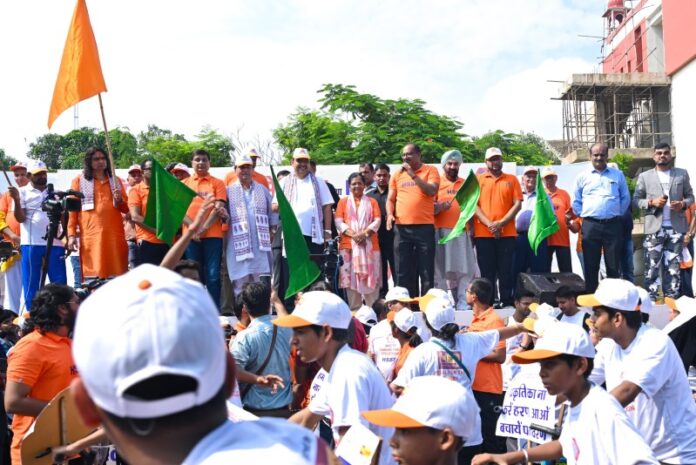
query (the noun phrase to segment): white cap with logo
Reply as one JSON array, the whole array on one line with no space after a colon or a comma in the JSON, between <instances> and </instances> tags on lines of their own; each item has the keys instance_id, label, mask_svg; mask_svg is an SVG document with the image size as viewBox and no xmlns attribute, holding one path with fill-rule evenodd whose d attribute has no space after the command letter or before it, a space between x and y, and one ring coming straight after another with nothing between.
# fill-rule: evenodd
<instances>
[{"instance_id":1,"label":"white cap with logo","mask_svg":"<svg viewBox=\"0 0 696 465\"><path fill-rule=\"evenodd\" d=\"M428 427L441 430L449 427L456 436L466 441L479 434L480 422L478 421L479 409L472 392L457 382L440 376L420 376L412 379L406 387L401 395L390 409L377 410L362 412L363 417L371 423L381 426L400 428L419 428Z\"/></svg>"},{"instance_id":2,"label":"white cap with logo","mask_svg":"<svg viewBox=\"0 0 696 465\"><path fill-rule=\"evenodd\" d=\"M29 161L27 169L30 174L36 174L40 172L48 172L47 167L45 163L43 161L39 160L31 160Z\"/></svg>"},{"instance_id":3,"label":"white cap with logo","mask_svg":"<svg viewBox=\"0 0 696 465\"><path fill-rule=\"evenodd\" d=\"M588 358L594 358L596 352L594 347L586 330L580 325L555 321L551 322L538 320L537 321L543 323L544 329L537 332L543 335L538 338L534 349L517 353L512 355L512 359L515 363L522 364L532 363L565 354Z\"/></svg>"},{"instance_id":4,"label":"white cap with logo","mask_svg":"<svg viewBox=\"0 0 696 465\"><path fill-rule=\"evenodd\" d=\"M637 287L629 281L613 278L604 278L599 284L594 294L580 295L577 300L579 306L590 307L603 306L622 311L633 311L640 310L640 296Z\"/></svg>"},{"instance_id":5,"label":"white cap with logo","mask_svg":"<svg viewBox=\"0 0 696 465\"><path fill-rule=\"evenodd\" d=\"M348 306L343 299L333 293L324 291L311 291L302 294L292 314L280 317L272 321L278 326L295 328L316 325L327 325L333 328L342 329L348 329L352 316Z\"/></svg>"},{"instance_id":6,"label":"white cap with logo","mask_svg":"<svg viewBox=\"0 0 696 465\"><path fill-rule=\"evenodd\" d=\"M227 354L223 332L219 323L217 308L206 289L200 284L162 267L145 264L105 284L85 300L78 311L73 344L73 354L79 372L89 394L97 406L120 417L131 418L156 418L176 413L204 404L220 391L226 379ZM129 389L143 382L162 375L172 375L190 378L195 381L195 389L160 399L141 399L130 394Z\"/></svg>"},{"instance_id":7,"label":"white cap with logo","mask_svg":"<svg viewBox=\"0 0 696 465\"><path fill-rule=\"evenodd\" d=\"M485 156L485 160L489 160L491 158L498 156L502 157L503 156L502 152L499 148L495 147L491 147L486 150Z\"/></svg>"}]
</instances>

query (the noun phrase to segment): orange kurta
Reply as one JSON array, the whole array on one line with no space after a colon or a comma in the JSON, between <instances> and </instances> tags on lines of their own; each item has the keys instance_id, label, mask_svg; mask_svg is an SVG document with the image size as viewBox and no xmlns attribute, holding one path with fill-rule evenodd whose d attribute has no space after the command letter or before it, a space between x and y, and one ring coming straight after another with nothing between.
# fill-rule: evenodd
<instances>
[{"instance_id":1,"label":"orange kurta","mask_svg":"<svg viewBox=\"0 0 696 465\"><path fill-rule=\"evenodd\" d=\"M559 230L555 233L549 236L547 242L548 246L555 246L570 247L569 230L566 221L566 212L572 212L571 200L567 191L561 189L557 189L556 192L552 193L547 192L552 202L556 218L559 225Z\"/></svg>"},{"instance_id":2,"label":"orange kurta","mask_svg":"<svg viewBox=\"0 0 696 465\"><path fill-rule=\"evenodd\" d=\"M14 201L11 197L9 191L3 194L0 198L0 211L6 213L5 222L16 235L20 235L20 226L15 217L14 210ZM4 235L6 240L11 240L5 235Z\"/></svg>"},{"instance_id":3,"label":"orange kurta","mask_svg":"<svg viewBox=\"0 0 696 465\"><path fill-rule=\"evenodd\" d=\"M94 186L94 209L80 212L71 212L68 227L68 234L77 236L77 228L79 224L80 254L82 273L84 277L97 276L103 278L124 274L128 268L128 251L124 231L122 213L127 213L128 209L126 191L121 181L117 178L122 194L123 200L117 209L113 204L113 198L109 180L100 181L95 179ZM72 182L71 187L74 191L80 189L80 174Z\"/></svg>"}]
</instances>

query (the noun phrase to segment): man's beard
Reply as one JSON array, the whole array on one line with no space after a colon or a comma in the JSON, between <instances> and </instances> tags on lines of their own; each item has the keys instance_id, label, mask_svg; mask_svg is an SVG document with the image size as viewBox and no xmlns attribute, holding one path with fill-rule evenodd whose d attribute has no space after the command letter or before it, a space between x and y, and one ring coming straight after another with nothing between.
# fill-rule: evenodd
<instances>
[{"instance_id":1,"label":"man's beard","mask_svg":"<svg viewBox=\"0 0 696 465\"><path fill-rule=\"evenodd\" d=\"M63 317L62 325L67 327L69 335L73 333L76 321L76 313L72 312L70 312L64 319Z\"/></svg>"},{"instance_id":2,"label":"man's beard","mask_svg":"<svg viewBox=\"0 0 696 465\"><path fill-rule=\"evenodd\" d=\"M38 178L33 181L34 186L43 187L47 185L47 179L42 178Z\"/></svg>"}]
</instances>

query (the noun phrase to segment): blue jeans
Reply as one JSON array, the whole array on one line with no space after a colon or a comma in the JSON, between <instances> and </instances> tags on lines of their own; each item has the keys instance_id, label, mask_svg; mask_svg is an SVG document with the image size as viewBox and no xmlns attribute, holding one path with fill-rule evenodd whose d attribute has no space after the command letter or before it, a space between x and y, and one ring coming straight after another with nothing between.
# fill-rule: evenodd
<instances>
[{"instance_id":1,"label":"blue jeans","mask_svg":"<svg viewBox=\"0 0 696 465\"><path fill-rule=\"evenodd\" d=\"M78 288L81 287L82 279L81 267L80 256L78 255L70 255L70 261L72 266L74 281L74 288Z\"/></svg>"},{"instance_id":2,"label":"blue jeans","mask_svg":"<svg viewBox=\"0 0 696 465\"><path fill-rule=\"evenodd\" d=\"M223 238L205 238L198 241L192 241L186 249L185 258L196 261L201 266L201 278L213 300L215 304L219 308L221 289L221 263Z\"/></svg>"},{"instance_id":3,"label":"blue jeans","mask_svg":"<svg viewBox=\"0 0 696 465\"><path fill-rule=\"evenodd\" d=\"M634 269L634 264L633 257L634 249L633 240L629 237L628 239L624 239L624 243L622 252L621 269L622 279L632 282L635 282Z\"/></svg>"},{"instance_id":4,"label":"blue jeans","mask_svg":"<svg viewBox=\"0 0 696 465\"><path fill-rule=\"evenodd\" d=\"M22 282L26 306L27 310L30 310L32 300L40 285L41 271L42 260L46 252L46 245L21 245L21 252L22 274ZM52 246L48 267L48 277L51 283L62 284L67 284L66 266L63 257L65 250L63 247Z\"/></svg>"}]
</instances>

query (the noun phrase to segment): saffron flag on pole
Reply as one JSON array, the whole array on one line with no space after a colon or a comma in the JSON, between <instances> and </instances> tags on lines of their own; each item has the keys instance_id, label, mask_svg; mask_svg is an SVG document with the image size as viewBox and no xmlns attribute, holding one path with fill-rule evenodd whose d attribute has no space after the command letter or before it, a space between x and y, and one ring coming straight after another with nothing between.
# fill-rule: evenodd
<instances>
[{"instance_id":1,"label":"saffron flag on pole","mask_svg":"<svg viewBox=\"0 0 696 465\"><path fill-rule=\"evenodd\" d=\"M197 193L166 171L154 158L152 162L149 192L144 220L145 225L155 229L156 237L170 245L172 244L177 231L182 222L190 204Z\"/></svg>"},{"instance_id":2,"label":"saffron flag on pole","mask_svg":"<svg viewBox=\"0 0 696 465\"><path fill-rule=\"evenodd\" d=\"M530 246L536 256L538 247L545 238L559 230L559 225L553 207L547 194L546 193L542 184L540 172L537 172L536 189L536 200L528 231L528 238Z\"/></svg>"},{"instance_id":3,"label":"saffron flag on pole","mask_svg":"<svg viewBox=\"0 0 696 465\"><path fill-rule=\"evenodd\" d=\"M97 46L91 25L85 0L77 0L65 45L60 67L56 81L48 119L48 128L50 129L56 118L63 112L77 103L107 90L101 68Z\"/></svg>"},{"instance_id":4,"label":"saffron flag on pole","mask_svg":"<svg viewBox=\"0 0 696 465\"><path fill-rule=\"evenodd\" d=\"M298 221L278 181L272 166L271 167L272 177L279 210L280 219L282 223L282 229L285 253L287 258L289 274L289 282L283 299L287 299L316 281L321 273L316 263L311 260L308 247L306 243Z\"/></svg>"},{"instance_id":5,"label":"saffron flag on pole","mask_svg":"<svg viewBox=\"0 0 696 465\"><path fill-rule=\"evenodd\" d=\"M454 227L447 236L439 240L439 244L444 244L460 236L464 233L467 223L472 217L476 211L477 206L480 194L480 187L476 176L471 169L466 179L455 195L454 199L459 203L460 215L458 220Z\"/></svg>"}]
</instances>

